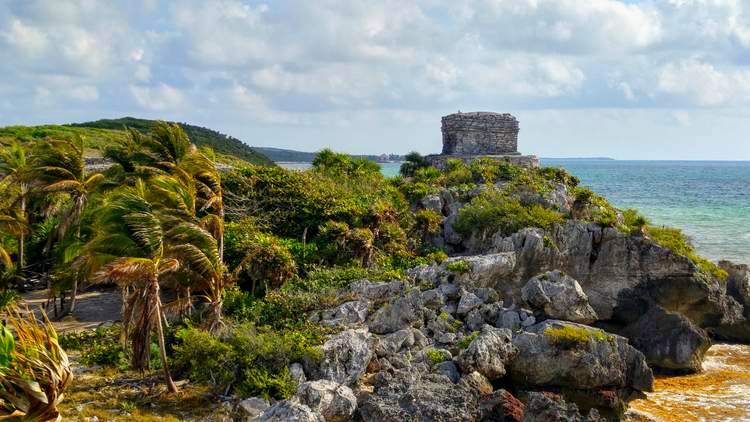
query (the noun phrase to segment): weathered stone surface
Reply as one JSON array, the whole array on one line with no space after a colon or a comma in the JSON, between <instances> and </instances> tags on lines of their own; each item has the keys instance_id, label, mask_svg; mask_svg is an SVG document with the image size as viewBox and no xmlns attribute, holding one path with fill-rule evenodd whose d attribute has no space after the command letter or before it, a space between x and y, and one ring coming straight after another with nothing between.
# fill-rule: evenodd
<instances>
[{"instance_id":1,"label":"weathered stone surface","mask_svg":"<svg viewBox=\"0 0 750 422\"><path fill-rule=\"evenodd\" d=\"M393 373L383 372L378 373L373 379L374 392L370 394L363 394L358 403L358 413L361 421L381 421L390 422L423 421L460 422L476 420L479 414L476 395L470 388L460 384L455 384L446 376L435 374L423 374L415 371L401 370Z\"/></svg>"},{"instance_id":2,"label":"weathered stone surface","mask_svg":"<svg viewBox=\"0 0 750 422\"><path fill-rule=\"evenodd\" d=\"M373 354L368 345L369 333L364 329L344 331L335 335L325 342L321 349L323 357L319 362L315 362L310 359L305 359L304 366L309 379L326 379L350 386L355 384L359 378L365 371Z\"/></svg>"},{"instance_id":3,"label":"weathered stone surface","mask_svg":"<svg viewBox=\"0 0 750 422\"><path fill-rule=\"evenodd\" d=\"M461 377L459 383L469 388L474 391L479 395L484 395L492 393L493 387L490 381L485 376L478 372L475 371L467 373Z\"/></svg>"},{"instance_id":4,"label":"weathered stone surface","mask_svg":"<svg viewBox=\"0 0 750 422\"><path fill-rule=\"evenodd\" d=\"M501 389L480 398L481 422L522 422L524 415L524 404L505 389Z\"/></svg>"},{"instance_id":5,"label":"weathered stone surface","mask_svg":"<svg viewBox=\"0 0 750 422\"><path fill-rule=\"evenodd\" d=\"M299 384L300 384L306 381L306 377L303 366L299 363L294 362L289 367L289 371L292 378Z\"/></svg>"},{"instance_id":6,"label":"weathered stone surface","mask_svg":"<svg viewBox=\"0 0 750 422\"><path fill-rule=\"evenodd\" d=\"M435 289L427 290L422 292L422 298L423 304L426 308L434 310L439 310L445 305L446 299L445 295L441 289L437 288Z\"/></svg>"},{"instance_id":7,"label":"weathered stone surface","mask_svg":"<svg viewBox=\"0 0 750 422\"><path fill-rule=\"evenodd\" d=\"M460 112L442 117L443 149L442 154L451 155L492 155L517 154L517 137L519 129L518 119L509 114L503 114L487 112L478 112L464 113Z\"/></svg>"},{"instance_id":8,"label":"weathered stone surface","mask_svg":"<svg viewBox=\"0 0 750 422\"><path fill-rule=\"evenodd\" d=\"M465 261L468 265L470 271L456 275L456 284L462 287L469 289L486 287L497 288L497 285L507 276L513 273L516 262L514 253L500 253L496 254L480 255L448 259L441 264L437 273L438 276L449 274L451 273L446 269L451 262L460 261Z\"/></svg>"},{"instance_id":9,"label":"weathered stone surface","mask_svg":"<svg viewBox=\"0 0 750 422\"><path fill-rule=\"evenodd\" d=\"M307 406L293 399L291 400L283 400L278 402L268 409L261 415L254 419L253 422L326 422L321 414L312 410Z\"/></svg>"},{"instance_id":10,"label":"weathered stone surface","mask_svg":"<svg viewBox=\"0 0 750 422\"><path fill-rule=\"evenodd\" d=\"M383 334L391 333L409 327L422 319L422 300L420 291L415 289L391 300L382 306L368 319L367 324L372 333Z\"/></svg>"},{"instance_id":11,"label":"weathered stone surface","mask_svg":"<svg viewBox=\"0 0 750 422\"><path fill-rule=\"evenodd\" d=\"M504 376L506 372L506 366L511 359L516 355L517 351L513 344L512 337L512 333L508 329L495 328L489 325L485 325L480 333L461 354L457 357L457 362L463 373L468 373L476 371L487 377L488 379L493 380Z\"/></svg>"},{"instance_id":12,"label":"weathered stone surface","mask_svg":"<svg viewBox=\"0 0 750 422\"><path fill-rule=\"evenodd\" d=\"M312 411L320 413L324 417L327 422L345 422L350 421L356 409L357 404L357 400L350 388L332 381L326 380L317 380L319 381L307 382L299 385L297 392L297 397L301 403L308 406Z\"/></svg>"},{"instance_id":13,"label":"weathered stone surface","mask_svg":"<svg viewBox=\"0 0 750 422\"><path fill-rule=\"evenodd\" d=\"M589 324L597 320L596 313L589 303L588 298L577 281L559 271L550 271L529 280L521 291L521 297L529 306L542 312L547 318L565 320L585 324Z\"/></svg>"},{"instance_id":14,"label":"weathered stone surface","mask_svg":"<svg viewBox=\"0 0 750 422\"><path fill-rule=\"evenodd\" d=\"M461 377L457 367L453 361L445 361L436 365L434 369L435 372L446 376L454 383L458 383Z\"/></svg>"},{"instance_id":15,"label":"weathered stone surface","mask_svg":"<svg viewBox=\"0 0 750 422\"><path fill-rule=\"evenodd\" d=\"M457 308L456 313L460 315L465 315L477 307L483 304L483 301L472 292L464 292L459 301Z\"/></svg>"},{"instance_id":16,"label":"weathered stone surface","mask_svg":"<svg viewBox=\"0 0 750 422\"><path fill-rule=\"evenodd\" d=\"M243 400L239 402L238 407L244 418L251 419L257 417L265 412L270 406L269 402L265 399L261 397L252 397Z\"/></svg>"},{"instance_id":17,"label":"weathered stone surface","mask_svg":"<svg viewBox=\"0 0 750 422\"><path fill-rule=\"evenodd\" d=\"M414 345L415 342L414 331L410 329L404 329L385 335L379 336L374 343L374 351L378 357L387 356L394 354L401 350L403 348L409 348Z\"/></svg>"},{"instance_id":18,"label":"weathered stone surface","mask_svg":"<svg viewBox=\"0 0 750 422\"><path fill-rule=\"evenodd\" d=\"M721 261L719 264L721 268L728 272L728 276L726 290L728 295L735 300L742 309L742 316L734 321L723 321L719 327L713 327L708 331L716 338L721 340L739 342L745 343L750 342L750 267L744 264L738 265L728 261Z\"/></svg>"},{"instance_id":19,"label":"weathered stone surface","mask_svg":"<svg viewBox=\"0 0 750 422\"><path fill-rule=\"evenodd\" d=\"M381 300L385 297L389 297L399 294L404 288L404 283L400 281L396 280L389 282L374 282L364 279L353 283L350 289L353 296L358 299ZM428 267L423 267L427 272L432 270Z\"/></svg>"},{"instance_id":20,"label":"weathered stone surface","mask_svg":"<svg viewBox=\"0 0 750 422\"><path fill-rule=\"evenodd\" d=\"M575 404L564 401L562 397L556 394L536 392L531 392L529 396L525 409L523 422L605 422L606 420L600 417L597 411L594 408L585 418L580 414L578 408Z\"/></svg>"},{"instance_id":21,"label":"weathered stone surface","mask_svg":"<svg viewBox=\"0 0 750 422\"><path fill-rule=\"evenodd\" d=\"M681 314L668 312L662 308L655 306L635 322L624 329L622 333L630 339L631 344L644 354L649 365L662 370L682 372L701 372L703 358L711 343L709 338L705 331L696 326Z\"/></svg>"},{"instance_id":22,"label":"weathered stone surface","mask_svg":"<svg viewBox=\"0 0 750 422\"><path fill-rule=\"evenodd\" d=\"M606 387L625 388L632 388L639 391L651 391L653 387L653 375L642 354L631 346L625 338L609 334L597 329L578 324L563 321L547 320L532 327L516 335L513 340L513 345L518 349L518 353L507 368L510 378L518 385L524 385L532 387L566 387L583 390L594 390ZM572 334L572 338L557 334L561 328Z\"/></svg>"},{"instance_id":23,"label":"weathered stone surface","mask_svg":"<svg viewBox=\"0 0 750 422\"><path fill-rule=\"evenodd\" d=\"M443 203L441 196L437 194L431 194L426 196L421 200L421 204L424 209L431 210L436 212L442 215Z\"/></svg>"},{"instance_id":24,"label":"weathered stone surface","mask_svg":"<svg viewBox=\"0 0 750 422\"><path fill-rule=\"evenodd\" d=\"M351 302L346 302L332 309L326 310L321 313L321 324L329 326L337 326L341 325L346 326L357 324L365 321L368 315L369 303L368 301L349 301Z\"/></svg>"}]
</instances>

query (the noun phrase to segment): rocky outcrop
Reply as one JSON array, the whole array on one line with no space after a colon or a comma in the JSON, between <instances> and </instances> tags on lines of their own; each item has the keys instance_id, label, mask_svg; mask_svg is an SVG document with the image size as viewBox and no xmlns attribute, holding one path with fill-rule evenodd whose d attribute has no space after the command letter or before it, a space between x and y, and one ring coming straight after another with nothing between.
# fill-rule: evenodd
<instances>
[{"instance_id":1,"label":"rocky outcrop","mask_svg":"<svg viewBox=\"0 0 750 422\"><path fill-rule=\"evenodd\" d=\"M597 314L588 302L588 298L577 281L559 271L550 271L529 280L521 290L521 297L531 308L540 311L546 318L565 320L585 324L590 324L598 319Z\"/></svg>"},{"instance_id":2,"label":"rocky outcrop","mask_svg":"<svg viewBox=\"0 0 750 422\"><path fill-rule=\"evenodd\" d=\"M711 344L710 340L706 332L693 324L690 320L680 314L669 312L657 306L652 308L635 322L624 329L622 333L630 339L632 345L644 354L649 364L662 370L680 372L698 372L702 370L702 363L704 356Z\"/></svg>"},{"instance_id":3,"label":"rocky outcrop","mask_svg":"<svg viewBox=\"0 0 750 422\"><path fill-rule=\"evenodd\" d=\"M518 350L517 356L512 360L508 370L511 379L518 385L537 388L546 387L562 387L580 390L596 390L604 388L631 389L639 391L651 391L653 387L653 375L642 353L630 346L625 338L607 333L595 328L563 321L548 320L533 326L514 337L513 344Z\"/></svg>"},{"instance_id":4,"label":"rocky outcrop","mask_svg":"<svg viewBox=\"0 0 750 422\"><path fill-rule=\"evenodd\" d=\"M283 400L278 402L268 409L261 415L252 420L254 422L325 422L324 417L319 413L312 410L307 406L294 399L292 400Z\"/></svg>"},{"instance_id":5,"label":"rocky outcrop","mask_svg":"<svg viewBox=\"0 0 750 422\"><path fill-rule=\"evenodd\" d=\"M346 422L351 420L357 405L357 401L351 389L348 387L329 380L317 380L319 381L307 382L299 385L297 393L297 397L301 403L309 407L312 411L320 413L324 417L326 422Z\"/></svg>"},{"instance_id":6,"label":"rocky outcrop","mask_svg":"<svg viewBox=\"0 0 750 422\"><path fill-rule=\"evenodd\" d=\"M410 421L431 421L460 422L477 420L479 413L477 397L470 388L461 384L455 384L446 376L435 374L422 374L415 371L401 370L393 373L383 372L377 373L373 381L374 391L365 395L358 401L360 420L367 421L399 422Z\"/></svg>"},{"instance_id":7,"label":"rocky outcrop","mask_svg":"<svg viewBox=\"0 0 750 422\"><path fill-rule=\"evenodd\" d=\"M319 362L307 357L304 362L305 372L308 378L313 380L326 379L350 386L355 384L365 372L372 356L372 352L368 344L369 334L366 329L344 331L332 337L321 346L322 357Z\"/></svg>"},{"instance_id":8,"label":"rocky outcrop","mask_svg":"<svg viewBox=\"0 0 750 422\"><path fill-rule=\"evenodd\" d=\"M577 406L573 403L569 403L564 400L562 396L550 393L532 392L529 396L524 415L523 422L605 422L606 419L601 418L596 410L592 409L586 417L581 416Z\"/></svg>"},{"instance_id":9,"label":"rocky outcrop","mask_svg":"<svg viewBox=\"0 0 750 422\"><path fill-rule=\"evenodd\" d=\"M728 295L736 301L742 306L742 315L734 321L726 321L718 327L713 327L709 329L710 333L719 339L723 340L741 342L750 342L750 268L746 265L737 265L727 261L722 261L719 265L723 270L727 271L728 275L726 290Z\"/></svg>"},{"instance_id":10,"label":"rocky outcrop","mask_svg":"<svg viewBox=\"0 0 750 422\"><path fill-rule=\"evenodd\" d=\"M524 419L525 405L519 400L506 390L501 389L480 398L481 422L520 422Z\"/></svg>"},{"instance_id":11,"label":"rocky outcrop","mask_svg":"<svg viewBox=\"0 0 750 422\"><path fill-rule=\"evenodd\" d=\"M513 344L511 331L507 329L500 329L492 327L488 325L484 325L481 332L457 358L457 364L465 374L475 371L485 376L490 380L494 380L503 377L506 372L505 366L516 355L517 351Z\"/></svg>"},{"instance_id":12,"label":"rocky outcrop","mask_svg":"<svg viewBox=\"0 0 750 422\"><path fill-rule=\"evenodd\" d=\"M394 298L382 306L368 319L367 324L372 333L383 334L391 333L408 327L422 320L422 296L419 290L415 289L400 296Z\"/></svg>"}]
</instances>

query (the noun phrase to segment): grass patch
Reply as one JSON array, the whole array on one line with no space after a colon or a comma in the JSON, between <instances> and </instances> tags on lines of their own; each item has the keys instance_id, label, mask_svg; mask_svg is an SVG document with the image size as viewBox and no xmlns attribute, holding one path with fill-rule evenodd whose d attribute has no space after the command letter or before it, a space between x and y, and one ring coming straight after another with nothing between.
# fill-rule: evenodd
<instances>
[{"instance_id":1,"label":"grass patch","mask_svg":"<svg viewBox=\"0 0 750 422\"><path fill-rule=\"evenodd\" d=\"M548 327L544 330L544 334L551 340L553 344L560 346L567 349L586 344L592 341L612 341L614 337L599 329L589 327L565 325L560 327Z\"/></svg>"},{"instance_id":2,"label":"grass patch","mask_svg":"<svg viewBox=\"0 0 750 422\"><path fill-rule=\"evenodd\" d=\"M463 260L458 260L450 262L446 265L446 269L455 273L462 274L467 273L471 271L471 266L467 261Z\"/></svg>"},{"instance_id":3,"label":"grass patch","mask_svg":"<svg viewBox=\"0 0 750 422\"><path fill-rule=\"evenodd\" d=\"M437 349L430 349L425 352L426 359L434 366L441 363L447 360L446 354Z\"/></svg>"},{"instance_id":4,"label":"grass patch","mask_svg":"<svg viewBox=\"0 0 750 422\"><path fill-rule=\"evenodd\" d=\"M476 332L473 332L469 335L462 338L457 344L460 349L465 349L470 345L472 341L478 337L479 333L480 332L474 331Z\"/></svg>"},{"instance_id":5,"label":"grass patch","mask_svg":"<svg viewBox=\"0 0 750 422\"><path fill-rule=\"evenodd\" d=\"M495 190L489 190L483 192L460 210L458 219L454 227L457 232L464 234L469 234L476 230L482 230L493 233L498 231L508 235L527 227L536 227L547 230L555 224L562 223L565 218L557 211L546 208L539 204L523 205L518 199L510 197L503 193Z\"/></svg>"}]
</instances>

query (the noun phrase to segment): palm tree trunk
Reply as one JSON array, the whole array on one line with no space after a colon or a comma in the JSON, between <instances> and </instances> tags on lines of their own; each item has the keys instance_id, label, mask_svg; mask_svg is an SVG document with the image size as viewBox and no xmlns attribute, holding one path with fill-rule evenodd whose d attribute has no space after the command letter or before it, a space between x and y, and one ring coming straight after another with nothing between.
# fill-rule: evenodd
<instances>
[{"instance_id":1,"label":"palm tree trunk","mask_svg":"<svg viewBox=\"0 0 750 422\"><path fill-rule=\"evenodd\" d=\"M78 274L74 279L73 289L71 299L71 303L69 313L73 315L75 308L77 296L78 286ZM80 215L78 216L79 220L77 228L76 236L76 240L80 243L81 231L81 226Z\"/></svg>"},{"instance_id":2,"label":"palm tree trunk","mask_svg":"<svg viewBox=\"0 0 750 422\"><path fill-rule=\"evenodd\" d=\"M20 204L21 218L24 225L21 230L18 242L19 242L18 257L18 267L19 271L23 271L25 261L24 256L25 231L25 227L26 217L25 218L26 211L26 197L22 195Z\"/></svg>"},{"instance_id":3,"label":"palm tree trunk","mask_svg":"<svg viewBox=\"0 0 750 422\"><path fill-rule=\"evenodd\" d=\"M172 379L169 369L167 361L166 349L162 323L161 301L159 295L159 287L157 275L153 273L151 280L152 288L156 295L156 307L155 312L157 313L156 318L157 333L159 344L161 360L168 391L171 393L177 393L178 390Z\"/></svg>"}]
</instances>

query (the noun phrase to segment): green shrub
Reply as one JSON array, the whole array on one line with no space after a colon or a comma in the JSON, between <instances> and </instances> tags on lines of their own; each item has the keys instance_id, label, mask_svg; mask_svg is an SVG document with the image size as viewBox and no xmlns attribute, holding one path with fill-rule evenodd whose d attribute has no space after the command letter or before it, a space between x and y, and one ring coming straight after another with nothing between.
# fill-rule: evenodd
<instances>
[{"instance_id":1,"label":"green shrub","mask_svg":"<svg viewBox=\"0 0 750 422\"><path fill-rule=\"evenodd\" d=\"M469 335L462 338L457 344L460 349L465 349L478 337L479 333L480 332L474 331L476 332L473 332Z\"/></svg>"},{"instance_id":2,"label":"green shrub","mask_svg":"<svg viewBox=\"0 0 750 422\"><path fill-rule=\"evenodd\" d=\"M422 155L416 152L411 152L404 157L404 161L400 167L400 174L404 177L412 177L416 171L422 168L428 167L430 164Z\"/></svg>"},{"instance_id":3,"label":"green shrub","mask_svg":"<svg viewBox=\"0 0 750 422\"><path fill-rule=\"evenodd\" d=\"M548 327L544 330L544 334L550 339L552 343L561 347L567 349L587 344L591 341L606 341L604 340L614 341L614 337L599 329L582 326L571 326L567 325L559 327Z\"/></svg>"},{"instance_id":4,"label":"green shrub","mask_svg":"<svg viewBox=\"0 0 750 422\"><path fill-rule=\"evenodd\" d=\"M59 334L59 340L60 346L66 350L77 350L81 351L80 360L84 365L94 365L123 367L127 366L127 361L125 353L120 342L120 326L112 326L110 327L100 327L95 330L84 330Z\"/></svg>"},{"instance_id":5,"label":"green shrub","mask_svg":"<svg viewBox=\"0 0 750 422\"><path fill-rule=\"evenodd\" d=\"M446 265L446 270L461 274L466 273L471 271L471 266L467 261L463 260L458 260L450 262Z\"/></svg>"},{"instance_id":6,"label":"green shrub","mask_svg":"<svg viewBox=\"0 0 750 422\"><path fill-rule=\"evenodd\" d=\"M262 233L256 233L248 239L244 240L239 247L244 256L241 265L238 282L241 287L254 293L260 288L264 291L277 288L296 275L297 268L292 255L285 243L272 234Z\"/></svg>"},{"instance_id":7,"label":"green shrub","mask_svg":"<svg viewBox=\"0 0 750 422\"><path fill-rule=\"evenodd\" d=\"M644 227L648 226L649 221L635 209L628 209L622 212L623 218L623 222L626 231L632 234L640 233Z\"/></svg>"},{"instance_id":8,"label":"green shrub","mask_svg":"<svg viewBox=\"0 0 750 422\"><path fill-rule=\"evenodd\" d=\"M14 290L10 289L0 290L0 313L6 308L11 306L17 301L19 297L18 293Z\"/></svg>"},{"instance_id":9,"label":"green shrub","mask_svg":"<svg viewBox=\"0 0 750 422\"><path fill-rule=\"evenodd\" d=\"M563 217L559 212L548 209L538 204L522 205L518 199L508 197L494 190L484 192L475 198L467 205L460 210L458 219L454 227L459 233L468 234L476 230L482 230L493 233L499 231L506 235L511 234L525 227L536 227L549 230L554 224L562 223Z\"/></svg>"},{"instance_id":10,"label":"green shrub","mask_svg":"<svg viewBox=\"0 0 750 422\"><path fill-rule=\"evenodd\" d=\"M263 328L257 328L251 324L242 324L231 327L218 338L205 331L190 327L180 330L177 335L178 343L174 346L175 368L193 381L209 385L222 394L229 388L235 388L237 393L242 396L262 395L268 398L282 399L290 397L296 389L296 385L288 371L288 366L305 358L315 361L320 359L322 353L315 347L323 342L323 336L311 326L296 330L274 330Z\"/></svg>"},{"instance_id":11,"label":"green shrub","mask_svg":"<svg viewBox=\"0 0 750 422\"><path fill-rule=\"evenodd\" d=\"M697 254L694 247L680 229L668 227L660 227L648 226L648 236L656 243L670 250L677 255L685 257L691 260L696 266L701 273L715 278L722 281L726 281L728 277L728 273L724 270L718 267L718 265L702 257Z\"/></svg>"},{"instance_id":12,"label":"green shrub","mask_svg":"<svg viewBox=\"0 0 750 422\"><path fill-rule=\"evenodd\" d=\"M592 220L603 227L617 227L618 223L618 219L616 211L613 209L606 208L602 209L596 209L593 213Z\"/></svg>"},{"instance_id":13,"label":"green shrub","mask_svg":"<svg viewBox=\"0 0 750 422\"><path fill-rule=\"evenodd\" d=\"M447 360L446 354L437 349L428 349L425 353L426 358L433 366L443 362Z\"/></svg>"},{"instance_id":14,"label":"green shrub","mask_svg":"<svg viewBox=\"0 0 750 422\"><path fill-rule=\"evenodd\" d=\"M416 212L414 218L414 230L419 237L424 238L436 234L439 230L444 216L433 210L424 209Z\"/></svg>"}]
</instances>

